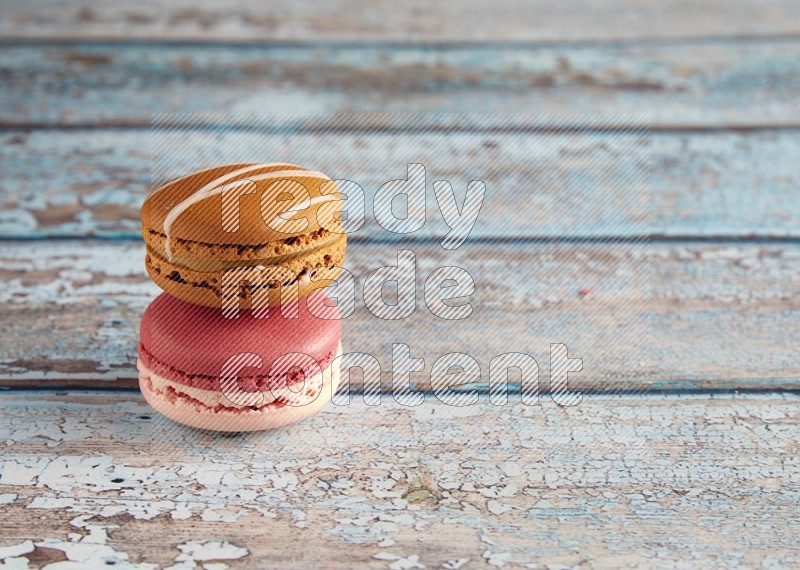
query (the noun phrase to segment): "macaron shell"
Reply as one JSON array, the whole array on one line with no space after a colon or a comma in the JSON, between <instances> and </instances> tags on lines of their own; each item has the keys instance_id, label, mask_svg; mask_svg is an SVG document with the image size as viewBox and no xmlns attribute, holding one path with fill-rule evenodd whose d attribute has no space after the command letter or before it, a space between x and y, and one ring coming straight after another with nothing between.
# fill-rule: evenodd
<instances>
[{"instance_id":1,"label":"macaron shell","mask_svg":"<svg viewBox=\"0 0 800 570\"><path fill-rule=\"evenodd\" d=\"M160 295L146 309L140 325L140 354L146 362L151 359L164 365L158 372L177 382L191 382L194 375L203 378L219 378L223 366L232 356L243 353L253 353L263 360L259 369L249 369L251 375L282 375L291 371L275 368L271 365L277 358L290 353L302 353L321 363L327 364L335 353L341 337L341 323L337 309L321 290L308 297L278 308L270 309L266 318L257 318L251 311L239 311L239 318L226 318L219 308L208 308L184 302L167 294Z\"/></svg>"},{"instance_id":2,"label":"macaron shell","mask_svg":"<svg viewBox=\"0 0 800 570\"><path fill-rule=\"evenodd\" d=\"M278 163L266 164L257 170L259 163L244 162L242 163L232 163L205 168L171 180L157 187L145 200L141 209L141 218L148 226L163 231L163 224L170 211L200 189L213 182L224 178L233 173L247 168L259 173L290 170L300 171L307 170L301 166L288 163Z\"/></svg>"},{"instance_id":3,"label":"macaron shell","mask_svg":"<svg viewBox=\"0 0 800 570\"><path fill-rule=\"evenodd\" d=\"M288 229L272 223L277 215L289 210L304 197L302 187L307 191L309 200L324 196L341 207L342 194L327 176L287 164L258 165L248 170L246 165L237 164L208 169L182 177L159 188L148 196L142 207L141 218L146 231L161 234L166 241L165 222L176 207L181 211L168 227L170 240L185 240L209 244L256 245L314 232L321 227L338 227L340 208L316 205L287 216L292 219L306 218L305 224L297 224L297 229ZM252 180L256 186L255 191L238 197L238 231L226 231L223 222L223 199L221 189L228 184L227 178L237 171L236 167L247 172L232 180ZM216 184L219 191L197 194L200 189ZM184 209L181 205L195 198L199 199ZM289 201L286 191L297 198ZM264 176L271 177L259 181Z\"/></svg>"}]
</instances>

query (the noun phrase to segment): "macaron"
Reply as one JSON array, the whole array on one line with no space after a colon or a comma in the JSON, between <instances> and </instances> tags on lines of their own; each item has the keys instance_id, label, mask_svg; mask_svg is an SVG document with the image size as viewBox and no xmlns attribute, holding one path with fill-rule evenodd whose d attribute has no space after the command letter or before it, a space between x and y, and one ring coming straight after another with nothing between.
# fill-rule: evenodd
<instances>
[{"instance_id":1,"label":"macaron","mask_svg":"<svg viewBox=\"0 0 800 570\"><path fill-rule=\"evenodd\" d=\"M226 318L220 310L184 302L167 294L161 294L147 307L141 321L138 357L139 384L146 401L161 414L179 423L198 428L237 432L269 429L292 423L312 415L330 401L338 386L340 371L338 357L341 353L341 320L336 306L321 290L284 306L269 309L257 317L253 311L240 311L237 318Z\"/></svg>"},{"instance_id":2,"label":"macaron","mask_svg":"<svg viewBox=\"0 0 800 570\"><path fill-rule=\"evenodd\" d=\"M285 299L301 298L331 283L340 272L344 261L346 238L341 222L342 195L334 182L325 174L287 163L237 163L212 167L175 179L159 187L146 198L141 211L142 232L146 245L146 268L153 281L165 292L190 303L219 308L228 300L235 299L242 308L280 305L282 291L288 295Z\"/></svg>"}]
</instances>

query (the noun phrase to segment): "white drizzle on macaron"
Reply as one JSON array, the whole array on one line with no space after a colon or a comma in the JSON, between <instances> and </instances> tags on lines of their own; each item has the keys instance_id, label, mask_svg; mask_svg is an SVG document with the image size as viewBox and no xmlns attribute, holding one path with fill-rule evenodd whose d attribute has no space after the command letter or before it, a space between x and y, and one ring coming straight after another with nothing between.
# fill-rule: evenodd
<instances>
[{"instance_id":1,"label":"white drizzle on macaron","mask_svg":"<svg viewBox=\"0 0 800 570\"><path fill-rule=\"evenodd\" d=\"M180 215L193 205L212 196L222 193L228 183L246 179L254 182L271 179L289 178L299 176L306 178L318 179L325 182L331 179L320 172L310 171L296 165L281 163L265 163L263 164L252 164L220 176L196 190L186 198L171 208L163 223L164 239L164 251L168 260L172 263L173 259L170 244L171 228ZM277 215L268 225L272 227L277 222L290 220L283 217L288 213L294 213L302 211L321 203L330 201L333 195L321 195L308 200L302 200ZM252 176L247 174L263 169L276 167L286 167L286 168ZM197 176L197 172L187 176ZM165 186L156 191L157 192L167 187Z\"/></svg>"}]
</instances>

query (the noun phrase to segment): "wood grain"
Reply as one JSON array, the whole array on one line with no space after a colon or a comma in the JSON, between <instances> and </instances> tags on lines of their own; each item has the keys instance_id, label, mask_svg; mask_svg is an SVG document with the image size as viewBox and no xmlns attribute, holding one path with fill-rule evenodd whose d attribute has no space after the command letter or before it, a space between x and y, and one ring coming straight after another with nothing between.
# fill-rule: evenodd
<instances>
[{"instance_id":1,"label":"wood grain","mask_svg":"<svg viewBox=\"0 0 800 570\"><path fill-rule=\"evenodd\" d=\"M327 3L173 2L8 1L0 21L0 400L0 506L0 567L158 567L413 568L694 566L711 567L799 567L798 530L800 343L800 179L800 5L794 0L569 2L358 3L348 0ZM330 406L312 420L271 433L225 436L184 429L156 415L133 389L139 317L158 290L145 276L137 210L151 183L150 113L213 111L247 114L279 114L270 131L233 136L217 130L204 147L179 136L164 140L182 149L167 166L156 155L157 177L174 176L215 161L291 159L364 184L369 200L380 183L403 176L406 162L424 162L434 177L451 179L457 191L487 159L498 167L485 175L490 195L469 243L447 253L434 242L447 230L435 213L414 241L390 240L372 224L354 237L346 262L358 282L405 246L417 252L418 310L404 322L378 321L358 300L355 314L344 322L344 350L372 352L383 365L383 391L391 386L391 342L405 342L427 367L411 381L426 397L421 407L404 407L384 392L380 407L366 405L356 376L349 406ZM539 145L534 116L520 117L523 132L515 137L482 115L456 130L447 116L421 136L399 145L385 116L348 133L316 120L314 135L296 134L310 122L296 113L431 111L571 113L568 127ZM598 113L651 117L652 220L636 207L620 212L630 186L619 182L632 148L605 126L575 145L578 129L596 126ZM491 406L484 392L489 359L509 350L532 354L540 364L540 406L523 406L515 383L507 406ZM463 266L477 282L471 318L453 323L434 318L421 299L426 275L442 264ZM474 355L484 371L477 403L457 409L433 395L427 373L437 356L456 350ZM549 343L564 342L585 367L569 383L585 395L579 407L559 408L547 395ZM591 177L593 160L614 184L578 184L567 193L547 191L550 183ZM573 238L612 236L612 243L585 243ZM648 232L673 240L644 247Z\"/></svg>"},{"instance_id":2,"label":"wood grain","mask_svg":"<svg viewBox=\"0 0 800 570\"><path fill-rule=\"evenodd\" d=\"M4 87L0 125L45 127L57 125L148 126L152 112L220 112L280 114L375 111L405 111L528 112L557 114L648 113L655 128L727 128L798 127L800 92L800 40L779 38L773 41L706 41L671 43L512 46L328 45L177 45L86 43L0 44Z\"/></svg>"},{"instance_id":3,"label":"wood grain","mask_svg":"<svg viewBox=\"0 0 800 570\"><path fill-rule=\"evenodd\" d=\"M79 236L139 238L139 209L150 188L151 168L160 164L159 177L170 178L208 166L211 162L288 160L360 183L367 196L368 225L351 237L391 239L392 234L375 225L371 205L375 190L387 180L406 177L406 163L419 162L427 166L428 222L416 235L425 238L447 233L430 187L437 178L449 179L461 201L468 179L485 180L488 194L472 236L484 238L546 236L602 236L635 237L650 233L670 237L800 237L800 177L795 166L800 150L800 131L733 133L654 133L651 138L609 133L561 134L464 132L452 134L437 132L398 135L346 133L310 134L211 133L161 134L153 138L147 130L113 130L15 131L0 133L0 167L4 175L0 183L0 235L5 238ZM630 197L647 198L645 185L635 187L645 174L640 164L630 171L631 156L649 160L650 203L629 204ZM159 149L172 148L171 153L150 154L157 141ZM519 208L522 194L526 207Z\"/></svg>"},{"instance_id":4,"label":"wood grain","mask_svg":"<svg viewBox=\"0 0 800 570\"><path fill-rule=\"evenodd\" d=\"M373 408L357 401L346 407L330 406L311 420L278 431L229 437L186 429L156 417L137 394L7 392L0 396L0 439L13 444L5 450L0 465L0 495L5 515L0 522L0 557L50 561L67 558L91 567L182 563L223 563L232 567L340 568L349 567L400 568L431 567L547 567L704 566L795 567L800 561L796 540L800 441L797 395L587 398L577 407L561 408L548 400L535 408L516 403L497 408L485 400L459 409L429 402L414 408L387 401Z\"/></svg>"},{"instance_id":5,"label":"wood grain","mask_svg":"<svg viewBox=\"0 0 800 570\"><path fill-rule=\"evenodd\" d=\"M414 242L391 244L355 244L349 248L345 265L356 277L356 313L343 322L344 350L366 352L378 357L384 374L384 389L391 390L391 343L408 343L413 356L425 358L425 371L411 376L414 387L428 389L430 369L435 359L454 350L472 355L482 367L484 387L488 382L488 362L495 356L512 351L530 354L539 362L542 391L548 387L550 343L566 343L571 356L584 359L584 371L570 376L571 385L586 391L797 389L800 376L798 317L800 313L800 250L797 246L685 244L620 244L468 243L454 251ZM144 308L159 292L143 270L143 246L138 243L65 241L7 243L0 253L0 333L5 338L0 356L0 377L4 386L135 386L138 325ZM380 320L365 309L362 294L363 279L371 270L397 262L397 250L405 247L415 251L417 262L417 311L401 322ZM437 266L460 266L474 278L473 315L462 321L442 321L428 310L422 298L426 278ZM354 374L352 388L358 389L361 375Z\"/></svg>"},{"instance_id":6,"label":"wood grain","mask_svg":"<svg viewBox=\"0 0 800 570\"><path fill-rule=\"evenodd\" d=\"M726 2L722 0L688 0L680 2L648 2L644 0L624 0L610 4L593 0L558 3L537 0L529 2L499 1L488 4L475 0L444 5L415 0L400 4L381 0L365 4L349 0L339 0L322 5L309 0L274 3L194 1L182 0L165 5L154 0L141 0L134 5L118 0L100 4L81 0L64 5L56 0L37 1L34 5L21 0L10 0L4 3L4 17L0 26L0 37L25 38L90 38L113 39L134 38L167 40L238 41L312 41L378 42L421 41L432 43L450 42L507 41L596 41L707 37L775 36L800 33L800 12L795 2L788 0Z\"/></svg>"}]
</instances>

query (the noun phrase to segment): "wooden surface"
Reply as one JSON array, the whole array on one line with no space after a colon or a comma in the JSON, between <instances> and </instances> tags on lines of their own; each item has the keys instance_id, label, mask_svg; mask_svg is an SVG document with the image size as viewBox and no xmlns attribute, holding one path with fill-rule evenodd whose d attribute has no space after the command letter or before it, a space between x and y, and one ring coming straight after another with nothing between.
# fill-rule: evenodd
<instances>
[{"instance_id":1,"label":"wooden surface","mask_svg":"<svg viewBox=\"0 0 800 570\"><path fill-rule=\"evenodd\" d=\"M455 408L427 402L413 409L385 399L381 406L331 406L308 422L273 432L230 438L176 427L161 420L134 394L11 392L0 396L5 416L0 432L14 446L3 453L1 483L5 514L0 525L3 541L34 560L73 560L101 566L111 559L119 563L169 565L179 560L220 561L232 568L273 567L304 568L312 567L437 568L460 561L469 567L625 567L689 565L708 567L793 567L800 563L797 547L799 396L663 396L644 398L587 399L580 407L562 408L547 400L536 408L516 403L494 408L485 399L473 407Z\"/></svg>"},{"instance_id":2,"label":"wooden surface","mask_svg":"<svg viewBox=\"0 0 800 570\"><path fill-rule=\"evenodd\" d=\"M385 388L390 389L391 343L406 342L427 364L426 372L412 375L414 386L428 388L430 368L435 359L455 349L475 356L487 375L490 358L509 351L527 352L540 362L542 381L549 379L549 344L563 338L575 356L585 359L585 374L574 375L572 385L587 390L752 390L797 388L800 369L795 347L800 346L800 329L795 325L800 314L800 247L793 245L753 245L652 244L645 253L643 245L609 244L590 247L558 244L492 243L466 245L447 253L437 245L405 244L417 255L418 309L408 320L380 321L365 309L360 292L365 277L371 270L395 262L399 244L351 244L345 264L355 277L358 293L355 314L343 322L343 349L376 355L385 373ZM4 278L2 335L12 341L16 353L0 364L0 386L41 385L82 387L101 386L136 386L136 356L139 319L147 304L160 292L143 271L144 246L137 242L51 241L43 255L31 261L30 250L43 242L10 242L0 255L0 273ZM442 321L430 313L421 298L425 280L434 268L454 264L467 270L476 282L472 316L463 322ZM582 289L591 289L591 295L581 297ZM423 342L418 331L427 331ZM498 261L498 255L513 262Z\"/></svg>"},{"instance_id":3,"label":"wooden surface","mask_svg":"<svg viewBox=\"0 0 800 570\"><path fill-rule=\"evenodd\" d=\"M800 373L800 4L792 0L753 1L599 2L326 3L108 2L6 1L0 21L0 437L0 567L246 568L551 568L690 567L794 568L800 566L798 423ZM403 176L406 162L422 162L458 187L481 168L490 196L466 245L447 253L436 242L447 229L434 211L414 239L392 238L371 223L351 237L346 264L358 282L405 246L417 252L419 286L437 265L461 265L475 278L474 317L456 324L438 321L422 305L408 322L390 323L370 317L360 300L344 327L345 350L373 352L383 365L382 405L365 405L356 376L350 406L330 406L308 422L270 433L226 437L185 429L158 418L134 388L138 320L157 290L144 273L137 211L153 180L205 166L214 160L290 160L362 183L369 203L379 183ZM396 404L390 395L391 342L407 342L429 371L434 358L457 349L475 355L486 374L490 357L514 349L540 361L540 406L524 406L516 383L504 408L489 405L484 375L478 404L457 408L436 400L425 372L411 377L426 402L417 408ZM653 197L649 208L619 208L636 185L575 184L568 209L547 186L573 176L592 180L597 163L616 181L644 156ZM578 407L558 407L549 397L548 345L561 337L585 366L569 382L585 396ZM150 133L151 113L221 111L229 129L211 144L190 132ZM338 129L336 112L434 112L412 138L395 131L409 116L363 116L359 128ZM253 113L276 113L264 131L253 130ZM182 149L168 164L158 152L171 143ZM444 147L451 170L435 171ZM517 113L514 127L493 112ZM618 128L639 125L633 136Z\"/></svg>"},{"instance_id":4,"label":"wooden surface","mask_svg":"<svg viewBox=\"0 0 800 570\"><path fill-rule=\"evenodd\" d=\"M722 37L726 38L792 36L800 35L800 10L793 0L774 0L768 3L746 0L732 3L721 0L666 2L649 2L645 0L622 0L611 5L597 0L582 0L568 3L503 1L490 4L472 0L445 5L413 0L402 4L381 0L366 5L352 0L339 0L321 5L309 0L286 3L255 3L237 0L223 4L210 0L193 1L181 0L165 5L155 0L143 0L133 5L120 0L98 3L82 0L65 5L57 0L42 0L33 4L20 0L6 0L0 33L5 37L49 39L54 38L142 39L214 41L287 41L312 43L316 41L447 42L540 42L640 40Z\"/></svg>"},{"instance_id":5,"label":"wooden surface","mask_svg":"<svg viewBox=\"0 0 800 570\"><path fill-rule=\"evenodd\" d=\"M41 127L53 125L149 127L151 112L202 112L211 110L244 113L301 114L362 111L442 111L566 113L648 113L655 128L800 128L800 48L796 40L704 40L638 44L485 46L463 45L440 47L365 45L170 45L127 43L42 42L0 44L5 84L0 125Z\"/></svg>"},{"instance_id":6,"label":"wooden surface","mask_svg":"<svg viewBox=\"0 0 800 570\"><path fill-rule=\"evenodd\" d=\"M471 160L481 161L477 170L487 184L488 195L472 237L564 236L563 220L538 214L534 219L528 209L516 207L519 191L527 191L530 207L552 213L562 195L545 189L568 175L594 172L593 156L618 170L612 179L631 180L625 169L634 138L644 138L649 146L635 154L649 159L651 205L621 209L617 204L627 196L630 184L606 187L600 200L592 186L576 186L569 235L639 237L649 234L674 238L730 237L800 238L800 178L796 166L800 151L800 131L765 131L742 133L656 133L649 137L583 134L578 142L568 134L545 137L534 134L516 136L469 132L449 137L446 131L413 137L421 144L387 148L391 135L335 134L267 136L238 134L221 135L215 142L189 145L161 176L168 177L202 168L205 153L213 153L220 161L258 159L262 151L276 158L311 164L334 177L345 177L363 185L369 206L376 188L389 178L406 176L405 164L418 161L428 165L430 178L436 175L438 147L445 143L466 171ZM151 185L151 132L144 130L45 130L23 131L13 129L0 134L3 151L0 161L4 177L0 182L0 236L16 238L99 235L105 237L139 239L139 208ZM435 211L432 193L429 223L415 236L428 237L442 235L446 229ZM577 143L588 153L571 164L556 157ZM392 237L372 222L352 238ZM444 173L463 189L469 175L462 173ZM167 134L157 136L162 147L174 142ZM644 210L650 211L649 222L636 216ZM229 149L234 139L238 153ZM607 158L611 152L619 164ZM44 170L49 176L33 175Z\"/></svg>"}]
</instances>

